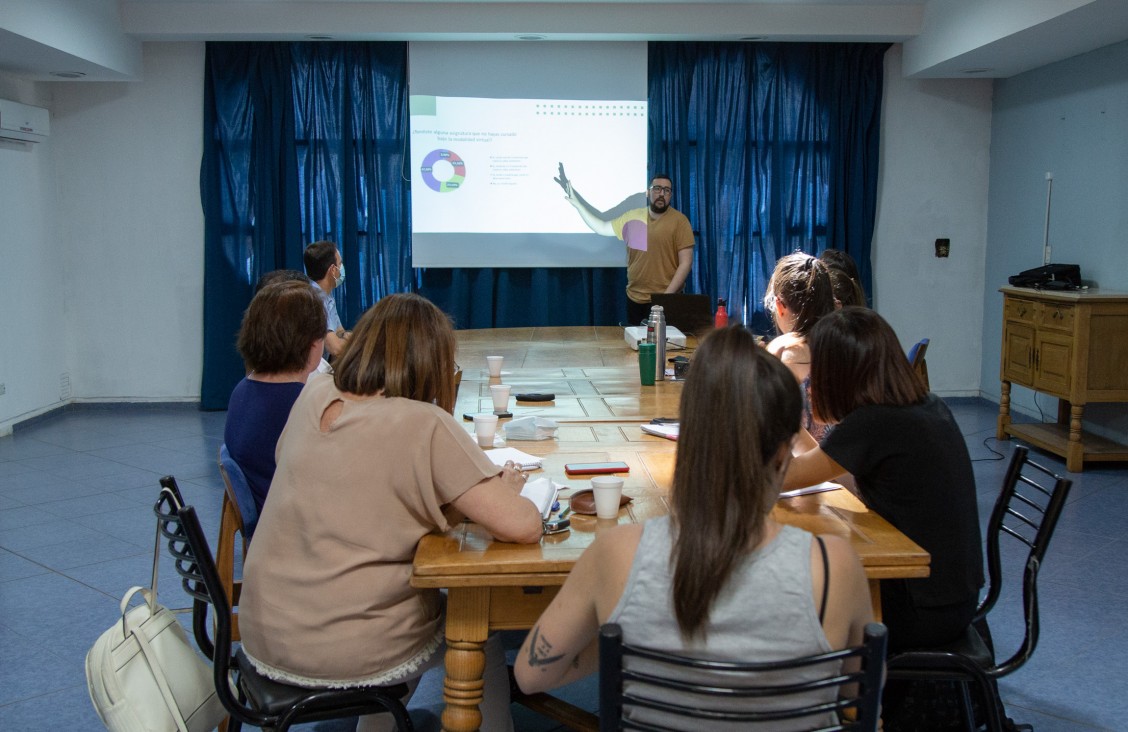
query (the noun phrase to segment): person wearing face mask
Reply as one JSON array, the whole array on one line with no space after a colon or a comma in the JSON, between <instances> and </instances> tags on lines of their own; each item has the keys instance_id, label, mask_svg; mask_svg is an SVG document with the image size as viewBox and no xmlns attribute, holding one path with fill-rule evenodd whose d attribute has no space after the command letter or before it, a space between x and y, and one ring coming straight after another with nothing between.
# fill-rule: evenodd
<instances>
[{"instance_id":1,"label":"person wearing face mask","mask_svg":"<svg viewBox=\"0 0 1128 732\"><path fill-rule=\"evenodd\" d=\"M694 240L692 227L687 217L670 205L672 198L672 181L668 174L659 173L652 176L647 193L648 207L632 209L615 218L605 219L574 190L561 165L559 177L554 180L565 190L567 200L577 211L587 226L597 234L616 237L627 244L627 316L629 324L638 324L649 316L651 295L655 293L675 293L681 291L692 267Z\"/></svg>"},{"instance_id":2,"label":"person wearing face mask","mask_svg":"<svg viewBox=\"0 0 1128 732\"><path fill-rule=\"evenodd\" d=\"M334 243L327 241L319 241L308 245L304 251L304 262L306 273L313 282L313 286L321 298L325 308L327 320L327 331L325 341L325 349L331 359L338 356L343 349L349 334L342 325L331 292L345 280L345 270L339 250Z\"/></svg>"}]
</instances>

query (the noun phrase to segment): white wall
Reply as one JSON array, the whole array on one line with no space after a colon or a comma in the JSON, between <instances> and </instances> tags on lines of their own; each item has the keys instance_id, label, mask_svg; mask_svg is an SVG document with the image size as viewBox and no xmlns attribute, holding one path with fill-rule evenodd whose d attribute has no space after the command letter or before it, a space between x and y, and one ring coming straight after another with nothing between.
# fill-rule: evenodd
<instances>
[{"instance_id":1,"label":"white wall","mask_svg":"<svg viewBox=\"0 0 1128 732\"><path fill-rule=\"evenodd\" d=\"M56 85L53 130L59 149L57 184L61 206L59 235L67 251L67 356L71 364L74 396L80 399L198 399L202 366L203 219L199 189L203 95L203 43L145 44L143 56L144 79L139 82L66 83Z\"/></svg>"},{"instance_id":2,"label":"white wall","mask_svg":"<svg viewBox=\"0 0 1128 732\"><path fill-rule=\"evenodd\" d=\"M61 375L69 374L72 397L80 401L115 400L198 400L202 367L203 220L199 194L204 48L202 43L146 44L143 81L34 84L0 76L0 96L51 108L51 138L33 147L0 145L0 247L4 264L0 278L0 378L8 393L0 397L0 435L17 422L59 405Z\"/></svg>"},{"instance_id":3,"label":"white wall","mask_svg":"<svg viewBox=\"0 0 1128 732\"><path fill-rule=\"evenodd\" d=\"M999 368L1003 297L996 291L1012 273L1041 265L1046 206L1046 171L1054 174L1049 235L1053 262L1079 264L1082 278L1106 290L1128 292L1128 45L1127 41L997 82L993 135L997 141L991 151L990 225L986 268L984 348L982 375L984 393L996 401L1000 395ZM1093 405L1085 409L1085 429L1125 442L1128 431L1128 406ZM1016 386L1011 393L1013 408L1032 414L1056 415L1056 400L1042 395L1034 402L1034 392Z\"/></svg>"},{"instance_id":4,"label":"white wall","mask_svg":"<svg viewBox=\"0 0 1128 732\"><path fill-rule=\"evenodd\" d=\"M54 223L58 208L54 175L58 138L54 134L42 143L0 142L0 326L0 380L6 393L0 396L0 435L5 434L16 419L56 406L60 401L60 374L68 369L64 343L66 290L63 247L55 233ZM0 74L0 98L49 108L49 99L42 86Z\"/></svg>"},{"instance_id":5,"label":"white wall","mask_svg":"<svg viewBox=\"0 0 1128 732\"><path fill-rule=\"evenodd\" d=\"M896 45L887 52L883 110L877 218L873 245L874 307L891 323L906 349L921 338L931 338L927 358L932 390L942 395L978 395L979 391L987 217L992 91L991 80L904 79L901 74L902 48ZM948 238L952 244L949 258L935 257L935 239Z\"/></svg>"}]
</instances>

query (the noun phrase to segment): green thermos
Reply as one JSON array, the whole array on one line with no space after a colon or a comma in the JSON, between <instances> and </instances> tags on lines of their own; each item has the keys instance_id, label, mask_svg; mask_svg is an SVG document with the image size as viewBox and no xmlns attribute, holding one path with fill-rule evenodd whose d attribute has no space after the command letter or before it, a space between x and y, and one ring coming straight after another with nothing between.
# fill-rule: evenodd
<instances>
[{"instance_id":1,"label":"green thermos","mask_svg":"<svg viewBox=\"0 0 1128 732\"><path fill-rule=\"evenodd\" d=\"M656 366L656 343L640 342L638 349L640 381L643 386L650 386L655 384Z\"/></svg>"}]
</instances>

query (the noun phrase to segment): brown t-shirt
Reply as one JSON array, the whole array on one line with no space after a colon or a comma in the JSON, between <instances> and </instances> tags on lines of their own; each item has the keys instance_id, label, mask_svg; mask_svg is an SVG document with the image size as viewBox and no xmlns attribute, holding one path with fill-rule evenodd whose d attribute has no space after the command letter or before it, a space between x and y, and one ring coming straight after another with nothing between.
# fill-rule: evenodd
<instances>
[{"instance_id":1,"label":"brown t-shirt","mask_svg":"<svg viewBox=\"0 0 1128 732\"><path fill-rule=\"evenodd\" d=\"M678 251L694 246L693 230L687 217L676 209L670 208L657 219L650 218L646 208L629 211L611 222L617 237L627 241L631 233L631 228L645 222L647 251L628 247L627 282L626 292L629 299L637 303L650 303L652 293L664 293L679 265Z\"/></svg>"},{"instance_id":2,"label":"brown t-shirt","mask_svg":"<svg viewBox=\"0 0 1128 732\"><path fill-rule=\"evenodd\" d=\"M440 629L440 599L437 590L417 590L408 585L413 555L421 536L449 528L441 508L481 481L500 472L453 417L434 405L402 398L344 398L344 409L326 432L320 430L320 416L334 400L343 398L329 376L314 374L296 402L277 446L277 469L245 566L239 617L243 647L252 658L276 670L299 678L342 681L366 679L422 663L434 650Z\"/></svg>"}]
</instances>

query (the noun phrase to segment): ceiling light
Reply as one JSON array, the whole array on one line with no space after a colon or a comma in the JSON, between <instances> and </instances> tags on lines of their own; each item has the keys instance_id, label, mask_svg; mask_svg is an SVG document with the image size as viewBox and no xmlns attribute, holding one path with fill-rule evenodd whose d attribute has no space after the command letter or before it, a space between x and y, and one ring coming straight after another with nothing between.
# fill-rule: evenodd
<instances>
[{"instance_id":1,"label":"ceiling light","mask_svg":"<svg viewBox=\"0 0 1128 732\"><path fill-rule=\"evenodd\" d=\"M59 71L55 72L50 72L52 76L64 79L78 79L86 76L85 72L71 71Z\"/></svg>"},{"instance_id":2,"label":"ceiling light","mask_svg":"<svg viewBox=\"0 0 1128 732\"><path fill-rule=\"evenodd\" d=\"M306 35L307 40L316 41L326 41L333 40L333 37L328 35Z\"/></svg>"},{"instance_id":3,"label":"ceiling light","mask_svg":"<svg viewBox=\"0 0 1128 732\"><path fill-rule=\"evenodd\" d=\"M535 41L546 40L547 36L540 34L524 34L516 36L517 40L530 41Z\"/></svg>"},{"instance_id":4,"label":"ceiling light","mask_svg":"<svg viewBox=\"0 0 1128 732\"><path fill-rule=\"evenodd\" d=\"M741 41L750 41L748 42L757 41L761 41L765 38L761 36L746 36L739 39Z\"/></svg>"},{"instance_id":5,"label":"ceiling light","mask_svg":"<svg viewBox=\"0 0 1128 732\"><path fill-rule=\"evenodd\" d=\"M968 74L982 74L994 71L994 68L980 67L975 67L961 70L961 73Z\"/></svg>"}]
</instances>

